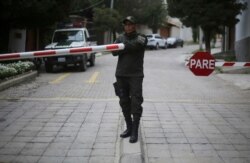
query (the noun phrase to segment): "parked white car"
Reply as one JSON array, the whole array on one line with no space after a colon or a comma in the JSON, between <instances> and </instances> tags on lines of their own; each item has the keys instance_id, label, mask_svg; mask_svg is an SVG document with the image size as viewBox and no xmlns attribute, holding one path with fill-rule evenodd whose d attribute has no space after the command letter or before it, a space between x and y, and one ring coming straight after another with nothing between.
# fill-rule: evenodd
<instances>
[{"instance_id":1,"label":"parked white car","mask_svg":"<svg viewBox=\"0 0 250 163\"><path fill-rule=\"evenodd\" d=\"M169 37L169 39L168 37L166 41L167 43L168 48L169 47L173 47L174 48L179 47L177 46L183 47L184 43L184 41L182 39L174 37Z\"/></svg>"},{"instance_id":2,"label":"parked white car","mask_svg":"<svg viewBox=\"0 0 250 163\"><path fill-rule=\"evenodd\" d=\"M146 35L146 36L148 40L147 45L148 48L154 49L165 48L163 49L167 48L167 44L165 39L164 39L158 34L150 34Z\"/></svg>"}]
</instances>

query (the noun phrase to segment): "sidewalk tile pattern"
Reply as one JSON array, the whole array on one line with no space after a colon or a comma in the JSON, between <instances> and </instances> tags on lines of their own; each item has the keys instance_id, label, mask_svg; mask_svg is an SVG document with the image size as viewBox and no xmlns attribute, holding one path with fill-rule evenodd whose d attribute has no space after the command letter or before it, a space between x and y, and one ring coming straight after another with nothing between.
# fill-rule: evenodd
<instances>
[{"instance_id":1,"label":"sidewalk tile pattern","mask_svg":"<svg viewBox=\"0 0 250 163\"><path fill-rule=\"evenodd\" d=\"M250 112L249 105L239 104L202 104L168 103L161 102L163 103L146 103L145 106L142 121L142 137L144 145L144 158L146 163L203 163L245 163L250 162L250 117L249 119Z\"/></svg>"},{"instance_id":2,"label":"sidewalk tile pattern","mask_svg":"<svg viewBox=\"0 0 250 163\"><path fill-rule=\"evenodd\" d=\"M120 110L118 104L115 102L69 102L55 101L51 102L21 101L10 102L8 101L1 101L0 106L0 116L1 120L0 125L0 162L47 163L51 163L55 162L59 163L80 162L84 163L87 162L93 163L102 162L110 163L115 162L117 155L117 141L121 141L118 135L118 128L120 116Z\"/></svg>"}]
</instances>

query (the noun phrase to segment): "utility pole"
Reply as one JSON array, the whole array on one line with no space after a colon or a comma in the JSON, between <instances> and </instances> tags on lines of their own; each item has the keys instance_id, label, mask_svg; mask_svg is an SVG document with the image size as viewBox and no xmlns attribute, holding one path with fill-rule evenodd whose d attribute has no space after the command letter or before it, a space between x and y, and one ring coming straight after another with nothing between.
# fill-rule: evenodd
<instances>
[{"instance_id":1,"label":"utility pole","mask_svg":"<svg viewBox=\"0 0 250 163\"><path fill-rule=\"evenodd\" d=\"M109 31L110 43L113 43L113 38L112 31ZM114 4L114 0L111 0L110 9L113 10ZM111 16L112 16L112 15L111 14Z\"/></svg>"},{"instance_id":2,"label":"utility pole","mask_svg":"<svg viewBox=\"0 0 250 163\"><path fill-rule=\"evenodd\" d=\"M111 0L111 3L110 8L113 9L114 1L115 0Z\"/></svg>"},{"instance_id":3,"label":"utility pole","mask_svg":"<svg viewBox=\"0 0 250 163\"><path fill-rule=\"evenodd\" d=\"M202 43L203 45L203 32L200 26L199 29L199 49L202 50L203 48Z\"/></svg>"}]
</instances>

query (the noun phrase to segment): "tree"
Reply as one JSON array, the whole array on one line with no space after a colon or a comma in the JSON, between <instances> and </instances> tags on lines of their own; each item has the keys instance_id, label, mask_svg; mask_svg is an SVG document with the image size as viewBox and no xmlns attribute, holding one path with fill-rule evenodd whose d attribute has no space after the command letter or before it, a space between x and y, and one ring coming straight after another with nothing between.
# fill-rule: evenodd
<instances>
[{"instance_id":1,"label":"tree","mask_svg":"<svg viewBox=\"0 0 250 163\"><path fill-rule=\"evenodd\" d=\"M153 33L156 33L159 27L166 21L167 11L165 6L163 5L162 0L117 0L114 7L123 17L125 17L129 15L136 17L139 24L143 24L148 25L149 28L151 28Z\"/></svg>"},{"instance_id":2,"label":"tree","mask_svg":"<svg viewBox=\"0 0 250 163\"><path fill-rule=\"evenodd\" d=\"M120 14L116 10L108 8L95 8L94 11L94 23L97 29L97 30L105 32L104 31L112 30L110 31L117 31L119 29L121 20L122 19Z\"/></svg>"},{"instance_id":3,"label":"tree","mask_svg":"<svg viewBox=\"0 0 250 163\"><path fill-rule=\"evenodd\" d=\"M42 0L44 1L38 0L20 0L16 1L10 0L0 1L0 20L1 24L0 29L0 52L7 52L8 48L9 30L12 28L19 28L34 29L43 28L51 25L67 16L69 12L69 7L71 2L67 0Z\"/></svg>"},{"instance_id":4,"label":"tree","mask_svg":"<svg viewBox=\"0 0 250 163\"><path fill-rule=\"evenodd\" d=\"M216 32L221 26L225 26L232 27L239 21L236 16L242 12L242 10L246 9L247 3L238 2L237 0L167 0L168 4L168 10L170 16L180 18L184 25L188 27L196 27L200 26L204 32L205 40L206 51L211 52L210 42L212 34Z\"/></svg>"},{"instance_id":5,"label":"tree","mask_svg":"<svg viewBox=\"0 0 250 163\"><path fill-rule=\"evenodd\" d=\"M123 18L130 15L130 16L134 16L137 20L138 24L143 24L148 25L148 27L152 29L153 33L156 33L158 29L166 20L167 12L166 7L162 4L162 0L114 0L114 9L110 11L110 5L111 1L109 0L104 0L103 5L102 7L96 10L94 10L94 17L95 25L98 22L103 24L105 29L109 28L110 29L114 29L119 31L122 30L115 25L117 25L121 27L122 21L121 23L122 18ZM111 20L113 24L108 24ZM111 14L113 18L108 17L110 16Z\"/></svg>"},{"instance_id":6,"label":"tree","mask_svg":"<svg viewBox=\"0 0 250 163\"><path fill-rule=\"evenodd\" d=\"M143 21L149 28L151 28L153 33L157 33L157 30L166 22L167 14L166 6L163 5L162 0L146 0L148 1L144 1L143 6L143 11L140 16Z\"/></svg>"},{"instance_id":7,"label":"tree","mask_svg":"<svg viewBox=\"0 0 250 163\"><path fill-rule=\"evenodd\" d=\"M104 2L104 0L75 0L73 1L72 1L70 9L70 14L74 14L79 15L86 18L90 21L93 21L93 18L94 8L99 8L103 6Z\"/></svg>"},{"instance_id":8,"label":"tree","mask_svg":"<svg viewBox=\"0 0 250 163\"><path fill-rule=\"evenodd\" d=\"M21 27L19 28L26 27L36 27L48 25L53 24L54 22L59 20L68 15L69 9L70 4L68 0L42 0L44 1L36 0L20 0L18 1L6 0L0 2L0 20L3 25L11 27Z\"/></svg>"}]
</instances>

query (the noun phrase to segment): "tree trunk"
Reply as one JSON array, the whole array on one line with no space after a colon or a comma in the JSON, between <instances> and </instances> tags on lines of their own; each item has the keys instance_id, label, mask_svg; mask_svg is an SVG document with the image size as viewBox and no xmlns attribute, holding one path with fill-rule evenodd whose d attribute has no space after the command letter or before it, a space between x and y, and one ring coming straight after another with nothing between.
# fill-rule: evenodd
<instances>
[{"instance_id":1,"label":"tree trunk","mask_svg":"<svg viewBox=\"0 0 250 163\"><path fill-rule=\"evenodd\" d=\"M207 52L211 53L211 47L210 43L211 37L211 33L210 29L202 28L204 33L205 43L205 48Z\"/></svg>"},{"instance_id":2,"label":"tree trunk","mask_svg":"<svg viewBox=\"0 0 250 163\"><path fill-rule=\"evenodd\" d=\"M231 51L235 50L235 26L231 27L229 27L229 50Z\"/></svg>"},{"instance_id":3,"label":"tree trunk","mask_svg":"<svg viewBox=\"0 0 250 163\"><path fill-rule=\"evenodd\" d=\"M113 41L117 40L116 39L116 31L114 30L112 31L113 35L112 34L113 37Z\"/></svg>"},{"instance_id":4,"label":"tree trunk","mask_svg":"<svg viewBox=\"0 0 250 163\"><path fill-rule=\"evenodd\" d=\"M152 29L153 34L156 33L157 33L158 29L157 27L153 26Z\"/></svg>"},{"instance_id":5,"label":"tree trunk","mask_svg":"<svg viewBox=\"0 0 250 163\"><path fill-rule=\"evenodd\" d=\"M195 27L192 27L192 34L193 42L196 43L197 43L197 42L199 35L199 28Z\"/></svg>"}]
</instances>

